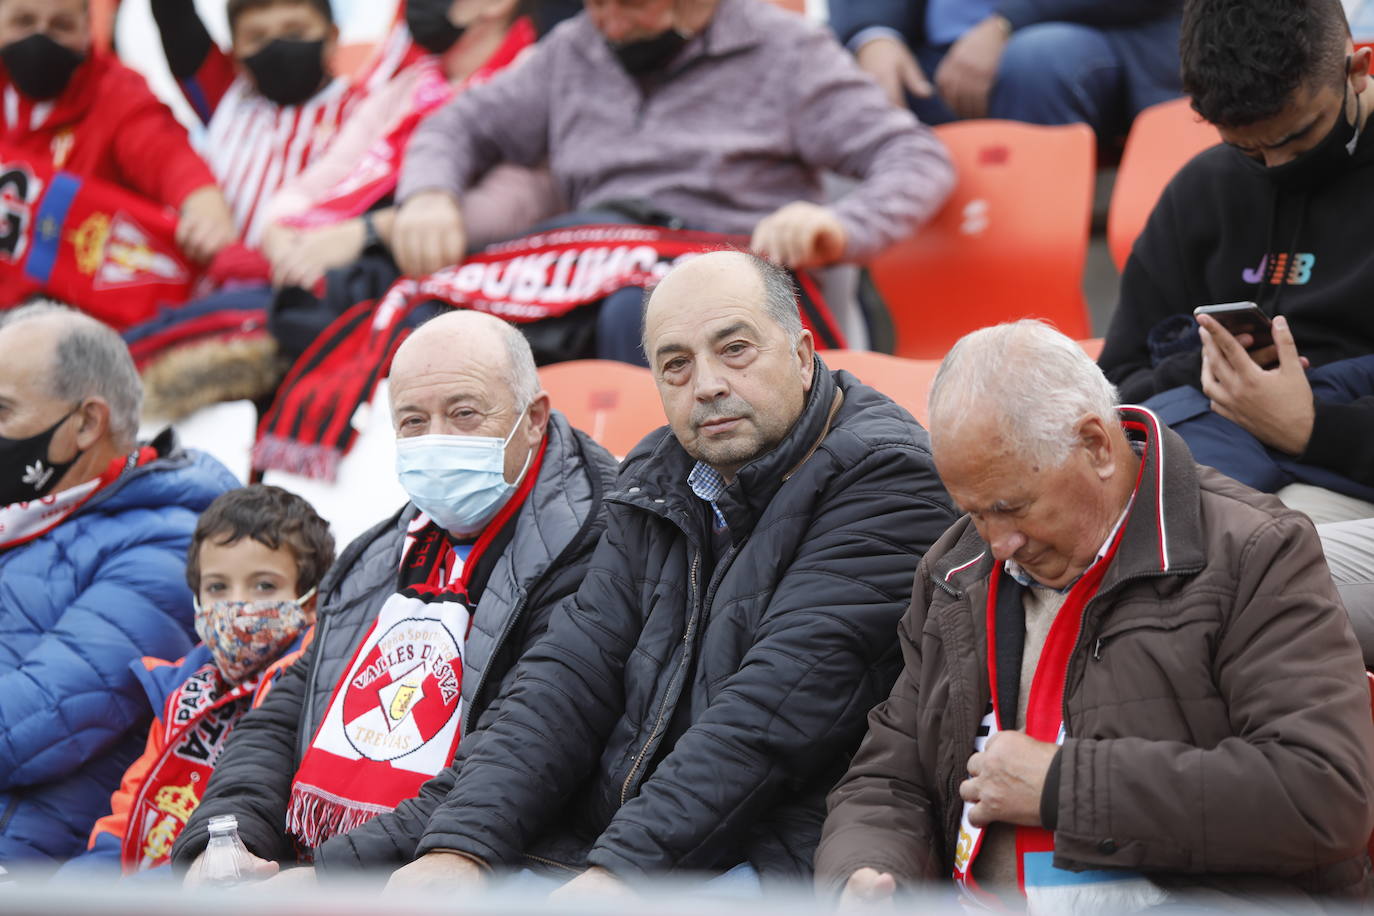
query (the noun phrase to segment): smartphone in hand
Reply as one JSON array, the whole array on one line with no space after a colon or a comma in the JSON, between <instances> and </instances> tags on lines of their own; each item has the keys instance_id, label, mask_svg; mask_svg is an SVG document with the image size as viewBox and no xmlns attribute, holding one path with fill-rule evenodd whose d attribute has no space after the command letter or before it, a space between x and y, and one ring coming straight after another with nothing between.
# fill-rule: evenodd
<instances>
[{"instance_id":1,"label":"smartphone in hand","mask_svg":"<svg viewBox=\"0 0 1374 916\"><path fill-rule=\"evenodd\" d=\"M1249 334L1253 341L1246 350L1258 350L1274 345L1271 321L1254 302L1231 302L1197 307L1193 312L1194 316L1209 315L1234 336Z\"/></svg>"}]
</instances>

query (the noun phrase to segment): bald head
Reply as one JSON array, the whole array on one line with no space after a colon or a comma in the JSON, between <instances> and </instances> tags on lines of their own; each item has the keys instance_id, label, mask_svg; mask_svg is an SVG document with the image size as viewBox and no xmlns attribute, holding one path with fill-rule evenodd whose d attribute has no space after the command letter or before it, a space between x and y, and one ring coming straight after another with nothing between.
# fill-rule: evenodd
<instances>
[{"instance_id":1,"label":"bald head","mask_svg":"<svg viewBox=\"0 0 1374 916\"><path fill-rule=\"evenodd\" d=\"M529 345L521 332L512 325L485 313L467 310L457 310L440 315L420 326L398 349L392 367L393 389L396 377L431 366L461 362L502 381L511 392L515 402L526 404L533 400L539 390L537 371Z\"/></svg>"},{"instance_id":2,"label":"bald head","mask_svg":"<svg viewBox=\"0 0 1374 916\"><path fill-rule=\"evenodd\" d=\"M419 327L400 347L394 357L389 382L393 422L398 439L430 435L496 438L506 441L505 464L507 481L515 483L544 436L549 416L548 397L541 390L530 347L518 329L494 317L478 312L462 310L443 314Z\"/></svg>"},{"instance_id":3,"label":"bald head","mask_svg":"<svg viewBox=\"0 0 1374 916\"><path fill-rule=\"evenodd\" d=\"M651 313L662 310L664 301L672 303L691 299L695 295L711 294L739 297L742 301L756 305L781 329L791 343L796 343L803 328L798 307L796 286L786 270L751 253L733 250L712 252L690 258L669 272L662 281L645 292L642 333L645 354L652 360L647 341Z\"/></svg>"},{"instance_id":4,"label":"bald head","mask_svg":"<svg viewBox=\"0 0 1374 916\"><path fill-rule=\"evenodd\" d=\"M688 454L710 465L729 480L740 468L779 445L801 414L813 381L815 361L810 332L802 330L794 292L787 273L747 253L715 252L690 259L674 268L649 295L644 320L644 345L670 426Z\"/></svg>"}]
</instances>

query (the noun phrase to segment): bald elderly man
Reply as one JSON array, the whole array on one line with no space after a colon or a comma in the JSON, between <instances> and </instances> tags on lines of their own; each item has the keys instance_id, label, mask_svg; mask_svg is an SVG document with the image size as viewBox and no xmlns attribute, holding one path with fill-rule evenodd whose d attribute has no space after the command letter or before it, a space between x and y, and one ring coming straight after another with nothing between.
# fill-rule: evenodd
<instances>
[{"instance_id":1,"label":"bald elderly man","mask_svg":"<svg viewBox=\"0 0 1374 916\"><path fill-rule=\"evenodd\" d=\"M669 426L652 433L628 455L608 503L608 529L575 600L555 614L545 638L528 652L497 718L462 749L458 763L430 792L428 824L410 836L405 867L391 878L396 887L481 882L487 869L533 868L548 874L547 886L576 877L560 894L611 889L645 874L733 874L734 882L808 876L823 817L823 796L841 773L862 732L864 712L887 693L899 664L893 629L907 604L918 559L954 518L935 472L925 432L905 410L845 372L828 372L801 323L789 275L752 255L720 251L677 266L650 296L642 330ZM357 864L383 864L408 813L380 817L351 836Z\"/></svg>"},{"instance_id":2,"label":"bald elderly man","mask_svg":"<svg viewBox=\"0 0 1374 916\"><path fill-rule=\"evenodd\" d=\"M411 502L349 546L320 585L316 638L258 708L244 718L226 745L204 798L173 849L173 861L185 865L199 856L208 841L207 824L217 814L236 814L239 832L263 876L295 863L302 849L323 865L349 846L345 833L384 811L407 827L408 801L427 780L448 766L458 748L492 720L508 691L511 669L581 583L604 526L603 495L614 481L616 462L610 454L566 422L541 389L529 347L518 330L491 316L467 311L447 313L423 325L398 348L390 376L391 407L397 442L397 474ZM286 871L277 881L311 879L311 869Z\"/></svg>"},{"instance_id":3,"label":"bald elderly man","mask_svg":"<svg viewBox=\"0 0 1374 916\"><path fill-rule=\"evenodd\" d=\"M1364 665L1307 516L1194 462L1183 440L1142 407L1118 407L1115 389L1076 343L1043 323L1025 321L977 331L958 342L940 367L930 394L931 433L937 467L951 495L967 514L924 559L899 639L906 665L889 698L869 714L869 734L833 795L817 860L818 885L856 902L891 904L893 893L953 886L989 909L1037 914L1132 913L1160 907L1215 912L1242 909L1268 897L1285 912L1319 912L1307 896L1367 904L1374 884L1365 850L1374 820L1374 737Z\"/></svg>"},{"instance_id":4,"label":"bald elderly man","mask_svg":"<svg viewBox=\"0 0 1374 916\"><path fill-rule=\"evenodd\" d=\"M228 471L208 456L180 450L170 432L143 446L136 441L142 389L128 348L113 330L80 313L47 303L0 312L0 813L0 864L60 861L82 851L93 821L106 811L124 770L142 750L148 704L128 665L143 656L178 658L193 646L193 604L184 576L185 556L198 515L215 497L239 484Z\"/></svg>"}]
</instances>

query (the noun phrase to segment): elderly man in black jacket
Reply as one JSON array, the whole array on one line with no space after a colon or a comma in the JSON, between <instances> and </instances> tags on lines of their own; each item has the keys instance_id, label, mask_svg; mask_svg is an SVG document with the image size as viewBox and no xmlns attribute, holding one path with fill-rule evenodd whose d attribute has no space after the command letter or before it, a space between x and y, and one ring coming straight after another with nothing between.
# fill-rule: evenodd
<instances>
[{"instance_id":1,"label":"elderly man in black jacket","mask_svg":"<svg viewBox=\"0 0 1374 916\"><path fill-rule=\"evenodd\" d=\"M319 615L312 644L230 737L202 800L173 849L173 861L185 865L206 848L210 818L231 813L261 875L297 861L297 850L315 847L412 795L451 761L455 747L494 719L520 655L542 635L556 607L576 592L606 523L602 496L614 481L616 462L608 452L569 425L540 388L531 351L520 332L498 319L476 312L453 312L422 325L399 349L393 361L390 391L398 451L397 472L412 502L351 544L319 586ZM277 880L310 878L309 869L294 869Z\"/></svg>"},{"instance_id":2,"label":"elderly man in black jacket","mask_svg":"<svg viewBox=\"0 0 1374 916\"><path fill-rule=\"evenodd\" d=\"M807 877L823 818L823 801L861 737L865 713L891 688L899 661L894 627L909 601L917 562L954 519L950 502L934 471L926 433L905 410L845 372L830 373L815 353L786 274L749 254L722 251L688 261L667 276L648 299L644 339L670 425L649 435L627 458L608 504L608 528L576 600L558 610L544 639L526 653L496 721L464 745L453 768L427 785L416 799L318 850L320 868L416 860L391 878L398 887L481 881L487 869L531 868L573 882L561 891L608 890L644 874L754 870L764 879Z\"/></svg>"}]
</instances>

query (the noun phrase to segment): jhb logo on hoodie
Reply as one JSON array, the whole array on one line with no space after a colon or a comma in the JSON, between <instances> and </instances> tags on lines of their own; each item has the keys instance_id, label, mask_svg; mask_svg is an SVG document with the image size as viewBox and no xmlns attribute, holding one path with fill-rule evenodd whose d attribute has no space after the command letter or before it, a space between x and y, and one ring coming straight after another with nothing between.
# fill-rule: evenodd
<instances>
[{"instance_id":1,"label":"jhb logo on hoodie","mask_svg":"<svg viewBox=\"0 0 1374 916\"><path fill-rule=\"evenodd\" d=\"M1296 286L1306 285L1310 281L1315 263L1315 253L1295 253L1291 257L1286 253L1275 255L1265 255L1256 268L1242 270L1242 281L1249 284L1266 283L1272 285L1280 285L1284 284Z\"/></svg>"}]
</instances>

